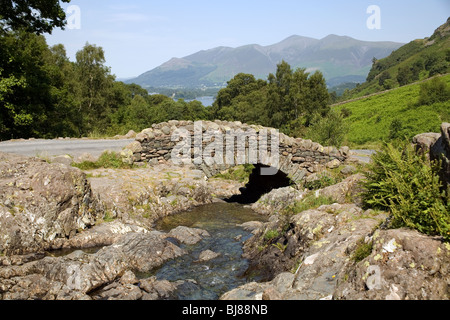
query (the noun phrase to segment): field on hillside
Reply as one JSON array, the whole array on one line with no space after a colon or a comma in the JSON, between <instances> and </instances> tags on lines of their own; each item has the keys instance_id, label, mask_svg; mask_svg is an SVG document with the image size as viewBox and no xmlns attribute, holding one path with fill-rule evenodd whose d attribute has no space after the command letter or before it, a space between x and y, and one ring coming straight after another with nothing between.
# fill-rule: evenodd
<instances>
[{"instance_id":1,"label":"field on hillside","mask_svg":"<svg viewBox=\"0 0 450 320\"><path fill-rule=\"evenodd\" d=\"M345 119L345 123L349 128L349 132L347 138L347 144L352 147L376 146L394 136L411 138L420 133L431 132L440 132L440 127L443 122L450 122L450 101L435 103L431 105L419 105L418 102L420 94L420 84L415 84L403 87L385 93L334 107L338 110L347 109L350 116ZM450 74L441 78L450 86Z\"/></svg>"}]
</instances>

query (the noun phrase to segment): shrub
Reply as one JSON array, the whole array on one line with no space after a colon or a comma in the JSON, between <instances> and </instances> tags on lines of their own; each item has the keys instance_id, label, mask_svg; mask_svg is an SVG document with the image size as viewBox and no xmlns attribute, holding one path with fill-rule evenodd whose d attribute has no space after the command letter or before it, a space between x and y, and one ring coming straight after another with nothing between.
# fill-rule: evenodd
<instances>
[{"instance_id":1,"label":"shrub","mask_svg":"<svg viewBox=\"0 0 450 320\"><path fill-rule=\"evenodd\" d=\"M347 118L351 116L353 114L351 110L344 107L341 110L341 114L343 118Z\"/></svg>"},{"instance_id":2,"label":"shrub","mask_svg":"<svg viewBox=\"0 0 450 320\"><path fill-rule=\"evenodd\" d=\"M418 155L409 142L405 141L396 145L386 144L381 151L373 156L373 161L366 176L365 189L363 196L366 205L373 208L379 208L391 211L393 218L391 227L408 227L429 235L439 235L450 241L450 190L444 190L438 174L439 163L429 161L425 155Z\"/></svg>"},{"instance_id":3,"label":"shrub","mask_svg":"<svg viewBox=\"0 0 450 320\"><path fill-rule=\"evenodd\" d=\"M344 118L342 114L335 110L331 110L325 118L317 117L313 120L313 124L308 131L307 138L317 142L323 145L340 147L342 144L348 131L348 129L344 123Z\"/></svg>"},{"instance_id":4,"label":"shrub","mask_svg":"<svg viewBox=\"0 0 450 320\"><path fill-rule=\"evenodd\" d=\"M436 77L429 81L424 83L420 87L420 94L418 104L421 105L431 105L435 103L448 101L450 98L450 88L445 81L441 79Z\"/></svg>"},{"instance_id":5,"label":"shrub","mask_svg":"<svg viewBox=\"0 0 450 320\"><path fill-rule=\"evenodd\" d=\"M389 134L388 139L391 140L397 139L401 137L401 133L403 129L403 122L399 119L394 119L391 123L389 130Z\"/></svg>"}]
</instances>

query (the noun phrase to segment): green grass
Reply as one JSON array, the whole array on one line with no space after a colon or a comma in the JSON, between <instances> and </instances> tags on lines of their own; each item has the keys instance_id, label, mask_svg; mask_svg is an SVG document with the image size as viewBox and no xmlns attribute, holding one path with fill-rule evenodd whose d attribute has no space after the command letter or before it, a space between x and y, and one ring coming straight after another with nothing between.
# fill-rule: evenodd
<instances>
[{"instance_id":1,"label":"green grass","mask_svg":"<svg viewBox=\"0 0 450 320\"><path fill-rule=\"evenodd\" d=\"M365 243L364 239L357 243L358 244L356 249L352 255L351 259L357 263L363 260L368 257L372 253L373 249L373 242Z\"/></svg>"},{"instance_id":2,"label":"green grass","mask_svg":"<svg viewBox=\"0 0 450 320\"><path fill-rule=\"evenodd\" d=\"M96 162L86 161L79 163L73 163L72 166L76 167L82 170L92 170L102 168L125 169L130 169L134 167L123 163L120 154L113 152L104 152Z\"/></svg>"},{"instance_id":3,"label":"green grass","mask_svg":"<svg viewBox=\"0 0 450 320\"><path fill-rule=\"evenodd\" d=\"M241 165L230 169L223 173L221 173L213 177L216 178L226 180L237 181L243 183L248 183L249 179L250 176L254 169L254 165Z\"/></svg>"},{"instance_id":4,"label":"green grass","mask_svg":"<svg viewBox=\"0 0 450 320\"><path fill-rule=\"evenodd\" d=\"M269 230L264 234L264 238L265 242L270 242L276 239L280 236L280 233L276 230Z\"/></svg>"},{"instance_id":5,"label":"green grass","mask_svg":"<svg viewBox=\"0 0 450 320\"><path fill-rule=\"evenodd\" d=\"M285 209L284 208L283 214L289 216L297 214L307 210L316 209L323 205L330 205L334 203L334 200L330 198L322 196L316 197L315 193L313 192L307 196L303 199L294 203L293 205L289 206Z\"/></svg>"},{"instance_id":6,"label":"green grass","mask_svg":"<svg viewBox=\"0 0 450 320\"><path fill-rule=\"evenodd\" d=\"M382 141L388 141L391 133L391 125L394 120L398 120L401 125L401 129L398 134L402 137L411 138L418 134L428 132L440 132L440 127L443 122L450 122L450 101L424 106L419 106L418 102L420 94L420 84L416 84L399 88L386 93L341 105L336 107L337 111L345 108L351 111L351 115L344 120L349 129L347 137L347 144L351 147L358 147L366 145L376 145ZM450 86L450 74L441 78Z\"/></svg>"}]
</instances>

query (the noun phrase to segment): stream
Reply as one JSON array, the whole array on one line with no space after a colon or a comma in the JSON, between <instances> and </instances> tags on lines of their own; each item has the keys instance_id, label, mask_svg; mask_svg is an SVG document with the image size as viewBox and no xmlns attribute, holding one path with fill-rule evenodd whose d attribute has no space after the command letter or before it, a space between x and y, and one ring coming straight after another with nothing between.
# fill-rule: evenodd
<instances>
[{"instance_id":1,"label":"stream","mask_svg":"<svg viewBox=\"0 0 450 320\"><path fill-rule=\"evenodd\" d=\"M255 272L248 276L243 276L249 265L248 261L242 258L243 251L242 249L243 243L251 237L251 233L238 226L248 221L265 221L265 218L248 208L236 203L214 203L195 208L189 211L162 219L156 226L157 230L167 232L179 226L184 226L192 228L198 228L208 231L211 236L194 245L180 245L190 253L169 262L150 274L140 276L155 276L159 280L177 281L182 280L195 280L196 285L188 286L176 294L179 300L217 300L223 294L250 281L257 281L263 278ZM206 262L198 262L200 253L206 250L210 250L221 255L217 258Z\"/></svg>"}]
</instances>

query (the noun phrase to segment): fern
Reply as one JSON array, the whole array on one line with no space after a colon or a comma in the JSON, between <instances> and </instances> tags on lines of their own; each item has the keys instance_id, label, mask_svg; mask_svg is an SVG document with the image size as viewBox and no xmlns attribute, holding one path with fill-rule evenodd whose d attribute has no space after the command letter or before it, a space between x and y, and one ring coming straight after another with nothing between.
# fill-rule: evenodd
<instances>
[{"instance_id":1,"label":"fern","mask_svg":"<svg viewBox=\"0 0 450 320\"><path fill-rule=\"evenodd\" d=\"M440 167L440 163L427 160L426 156L416 154L412 146L407 141L396 145L388 144L384 146L382 150L373 157L373 162L370 166L370 172L366 174L365 192L363 196L366 205L373 208L378 208L391 211L393 218L392 227L408 227L430 235L439 235L450 241L450 189L445 191L437 173Z\"/></svg>"}]
</instances>

